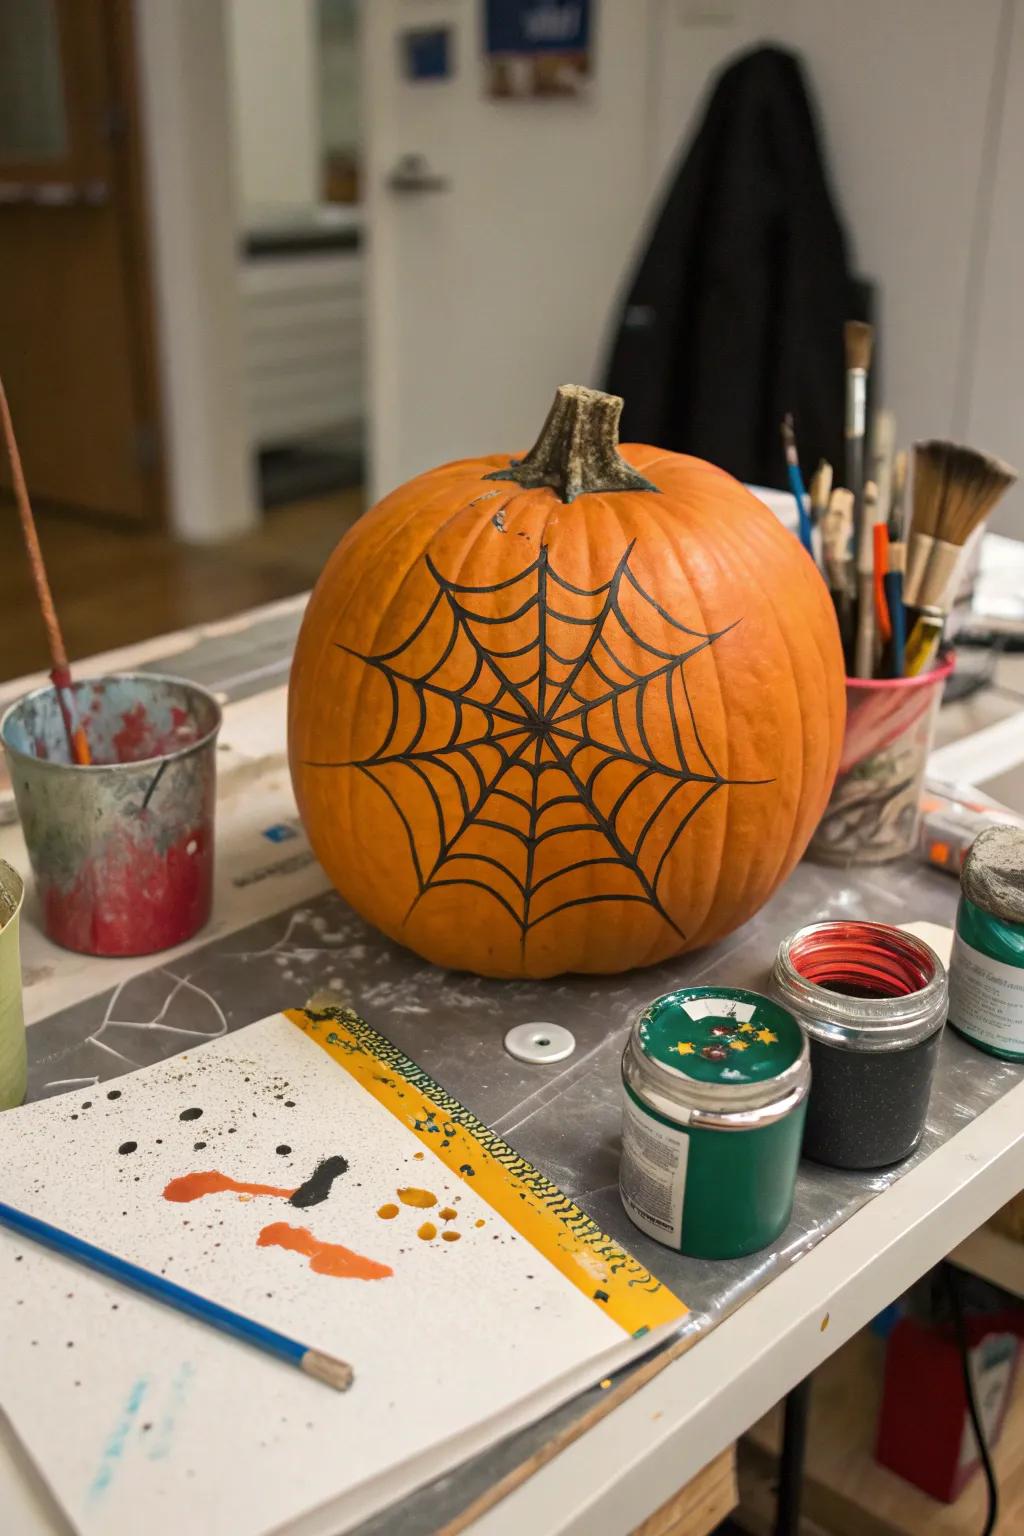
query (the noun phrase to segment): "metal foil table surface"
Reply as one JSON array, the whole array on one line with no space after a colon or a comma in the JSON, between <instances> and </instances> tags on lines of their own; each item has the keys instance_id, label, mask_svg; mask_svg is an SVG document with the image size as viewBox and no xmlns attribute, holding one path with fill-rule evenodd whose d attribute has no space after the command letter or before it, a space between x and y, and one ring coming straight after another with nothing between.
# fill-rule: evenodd
<instances>
[{"instance_id":1,"label":"metal foil table surface","mask_svg":"<svg viewBox=\"0 0 1024 1536\"><path fill-rule=\"evenodd\" d=\"M620 1119L620 1061L630 1009L678 985L719 983L764 990L779 939L806 923L844 916L896 923L926 920L951 925L956 903L957 883L932 870L911 863L842 872L804 863L757 917L716 947L649 970L610 977L568 977L545 982L499 982L436 970L371 930L332 893L253 925L31 1025L29 1031L30 1097L46 1096L114 1077L311 998L349 1003L564 1189L690 1306L686 1329L706 1330L1021 1080L1024 1068L984 1055L945 1030L925 1136L916 1153L895 1168L865 1174L801 1164L792 1222L775 1246L747 1258L714 1262L686 1259L649 1240L629 1223L616 1193ZM360 1528L363 1536L421 1536L436 1529L590 1406L596 1389ZM564 1024L576 1037L575 1053L553 1066L515 1061L503 1048L504 1035L514 1024L534 1022Z\"/></svg>"}]
</instances>

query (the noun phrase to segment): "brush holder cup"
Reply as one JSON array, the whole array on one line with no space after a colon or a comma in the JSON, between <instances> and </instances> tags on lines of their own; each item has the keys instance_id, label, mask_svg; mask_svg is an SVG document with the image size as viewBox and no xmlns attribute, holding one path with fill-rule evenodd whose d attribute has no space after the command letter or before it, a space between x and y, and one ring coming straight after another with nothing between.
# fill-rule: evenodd
<instances>
[{"instance_id":1,"label":"brush holder cup","mask_svg":"<svg viewBox=\"0 0 1024 1536\"><path fill-rule=\"evenodd\" d=\"M838 866L885 862L915 851L919 836L921 790L945 683L954 669L952 654L942 658L932 671L915 677L867 680L847 679L847 718L838 772L829 801L807 852L817 861Z\"/></svg>"},{"instance_id":2,"label":"brush holder cup","mask_svg":"<svg viewBox=\"0 0 1024 1536\"><path fill-rule=\"evenodd\" d=\"M44 930L55 943L82 953L111 956L141 955L168 949L189 939L209 920L212 898L216 747L222 712L214 697L189 681L139 673L111 675L75 684L77 710L86 732L93 760L90 766L73 765L54 688L39 689L12 705L0 721L0 732L35 879Z\"/></svg>"}]
</instances>

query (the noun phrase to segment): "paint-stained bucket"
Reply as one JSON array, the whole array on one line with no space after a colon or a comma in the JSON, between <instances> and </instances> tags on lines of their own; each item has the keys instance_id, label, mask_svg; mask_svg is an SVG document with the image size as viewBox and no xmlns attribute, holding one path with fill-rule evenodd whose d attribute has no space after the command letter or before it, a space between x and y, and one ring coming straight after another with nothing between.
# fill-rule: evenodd
<instances>
[{"instance_id":1,"label":"paint-stained bucket","mask_svg":"<svg viewBox=\"0 0 1024 1536\"><path fill-rule=\"evenodd\" d=\"M0 860L0 1111L22 1104L26 1091L27 1077L25 1029L23 1011L19 929L24 886L21 876L6 861Z\"/></svg>"},{"instance_id":2,"label":"paint-stained bucket","mask_svg":"<svg viewBox=\"0 0 1024 1536\"><path fill-rule=\"evenodd\" d=\"M151 953L175 946L195 934L209 919L212 896L216 744L222 714L214 697L189 681L147 674L118 674L75 684L76 699L94 761L87 767L72 765L55 690L46 687L24 697L5 712L0 729L48 936L66 948L95 955L120 956Z\"/></svg>"}]
</instances>

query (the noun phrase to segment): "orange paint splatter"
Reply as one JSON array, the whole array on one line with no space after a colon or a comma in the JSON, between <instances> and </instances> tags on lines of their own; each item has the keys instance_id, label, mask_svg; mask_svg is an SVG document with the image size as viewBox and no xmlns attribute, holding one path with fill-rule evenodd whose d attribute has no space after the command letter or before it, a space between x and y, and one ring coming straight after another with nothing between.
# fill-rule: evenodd
<instances>
[{"instance_id":1,"label":"orange paint splatter","mask_svg":"<svg viewBox=\"0 0 1024 1536\"><path fill-rule=\"evenodd\" d=\"M437 1204L437 1197L430 1191L414 1187L408 1187L397 1190L399 1200L405 1205L418 1208L429 1208Z\"/></svg>"},{"instance_id":2,"label":"orange paint splatter","mask_svg":"<svg viewBox=\"0 0 1024 1536\"><path fill-rule=\"evenodd\" d=\"M418 1152L414 1154L414 1160L423 1160L425 1155L422 1151L418 1151Z\"/></svg>"},{"instance_id":3,"label":"orange paint splatter","mask_svg":"<svg viewBox=\"0 0 1024 1536\"><path fill-rule=\"evenodd\" d=\"M399 1213L399 1206L393 1203L386 1203L378 1208L377 1214L381 1218L387 1220L394 1219Z\"/></svg>"},{"instance_id":4,"label":"orange paint splatter","mask_svg":"<svg viewBox=\"0 0 1024 1536\"><path fill-rule=\"evenodd\" d=\"M341 1245L323 1242L318 1239L306 1228L292 1226L284 1222L277 1222L262 1228L256 1243L262 1247L275 1246L308 1256L310 1269L319 1274L342 1278L373 1280L391 1276L394 1272L390 1267L359 1254Z\"/></svg>"},{"instance_id":5,"label":"orange paint splatter","mask_svg":"<svg viewBox=\"0 0 1024 1536\"><path fill-rule=\"evenodd\" d=\"M484 1227L486 1221L482 1218L478 1218L474 1224L477 1229Z\"/></svg>"},{"instance_id":6,"label":"orange paint splatter","mask_svg":"<svg viewBox=\"0 0 1024 1536\"><path fill-rule=\"evenodd\" d=\"M449 1242L454 1242L459 1240L461 1236L459 1232L453 1229L446 1229L441 1234L443 1240Z\"/></svg>"},{"instance_id":7,"label":"orange paint splatter","mask_svg":"<svg viewBox=\"0 0 1024 1536\"><path fill-rule=\"evenodd\" d=\"M457 1216L457 1212L452 1206L446 1206L439 1211L439 1216L442 1220L447 1221L454 1220Z\"/></svg>"},{"instance_id":8,"label":"orange paint splatter","mask_svg":"<svg viewBox=\"0 0 1024 1536\"><path fill-rule=\"evenodd\" d=\"M182 1203L190 1202L208 1195L229 1191L247 1195L262 1195L289 1198L295 1193L294 1189L255 1183L239 1182L220 1172L212 1170L184 1175L174 1179L164 1188L163 1195L166 1200Z\"/></svg>"},{"instance_id":9,"label":"orange paint splatter","mask_svg":"<svg viewBox=\"0 0 1024 1536\"><path fill-rule=\"evenodd\" d=\"M424 1241L431 1241L437 1236L437 1228L432 1222L424 1222L418 1229L417 1236Z\"/></svg>"}]
</instances>

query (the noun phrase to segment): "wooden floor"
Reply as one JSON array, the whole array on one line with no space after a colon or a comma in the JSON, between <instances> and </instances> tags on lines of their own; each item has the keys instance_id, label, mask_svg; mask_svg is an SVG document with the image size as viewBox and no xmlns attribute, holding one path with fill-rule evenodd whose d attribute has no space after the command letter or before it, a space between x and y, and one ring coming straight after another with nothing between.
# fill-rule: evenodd
<instances>
[{"instance_id":1,"label":"wooden floor","mask_svg":"<svg viewBox=\"0 0 1024 1536\"><path fill-rule=\"evenodd\" d=\"M320 498L277 507L264 513L259 530L219 546L191 546L175 543L166 534L100 526L70 514L42 511L37 514L40 537L69 656L74 659L200 622L226 617L243 609L301 592L313 584L328 554L364 507L361 490L347 489ZM38 610L29 579L19 527L13 507L0 503L0 680L47 667L48 658Z\"/></svg>"}]
</instances>

